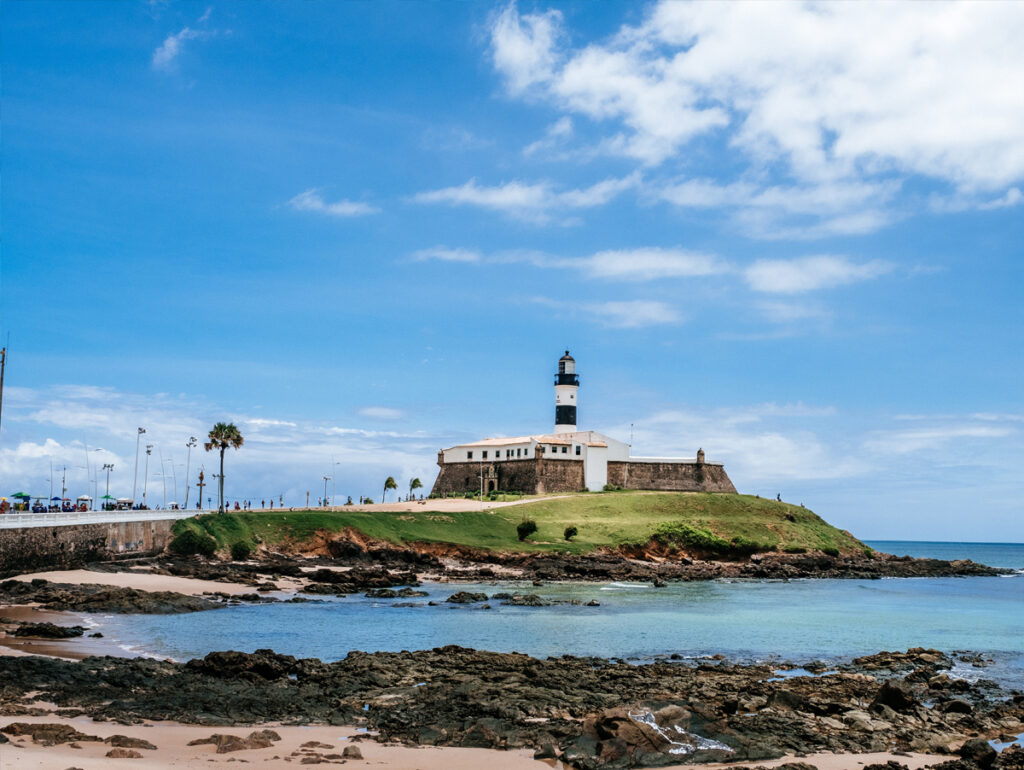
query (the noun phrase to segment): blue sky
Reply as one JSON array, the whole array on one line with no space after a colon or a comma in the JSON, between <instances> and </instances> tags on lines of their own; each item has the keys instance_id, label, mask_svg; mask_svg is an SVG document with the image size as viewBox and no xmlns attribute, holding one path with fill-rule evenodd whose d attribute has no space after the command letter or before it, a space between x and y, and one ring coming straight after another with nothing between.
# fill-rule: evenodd
<instances>
[{"instance_id":1,"label":"blue sky","mask_svg":"<svg viewBox=\"0 0 1024 770\"><path fill-rule=\"evenodd\" d=\"M338 495L378 495L384 475L433 481L437 448L480 437L547 431L554 415L551 376L561 351L571 348L582 376L580 426L629 439L639 454L693 454L698 446L725 463L740 490L798 501L863 537L1023 541L1024 415L1021 381L1024 194L1023 5L965 4L287 3L5 3L2 19L2 331L10 346L0 451L0 471L8 487L48 494L51 464L68 467L72 493L85 491L85 460L113 463L112 493L130 493L138 425L184 489L185 442L224 418L239 423L247 444L228 458L228 496L302 503L330 475Z\"/></svg>"}]
</instances>

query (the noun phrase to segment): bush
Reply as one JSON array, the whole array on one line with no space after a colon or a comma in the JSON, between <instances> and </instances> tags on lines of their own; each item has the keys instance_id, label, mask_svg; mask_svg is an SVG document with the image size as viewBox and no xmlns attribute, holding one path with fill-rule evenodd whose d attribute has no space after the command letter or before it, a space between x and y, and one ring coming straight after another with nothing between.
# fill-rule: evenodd
<instances>
[{"instance_id":1,"label":"bush","mask_svg":"<svg viewBox=\"0 0 1024 770\"><path fill-rule=\"evenodd\" d=\"M371 505L375 503L374 502L372 498L367 497L363 499L363 504L367 505Z\"/></svg>"},{"instance_id":2,"label":"bush","mask_svg":"<svg viewBox=\"0 0 1024 770\"><path fill-rule=\"evenodd\" d=\"M729 541L708 530L682 523L664 523L658 527L653 538L662 545L690 548L716 556L736 558L763 551L770 551L774 549L772 545L749 540L739 536Z\"/></svg>"},{"instance_id":3,"label":"bush","mask_svg":"<svg viewBox=\"0 0 1024 770\"><path fill-rule=\"evenodd\" d=\"M578 528L571 525L564 530L564 540L569 541L574 537L578 535Z\"/></svg>"},{"instance_id":4,"label":"bush","mask_svg":"<svg viewBox=\"0 0 1024 770\"><path fill-rule=\"evenodd\" d=\"M609 484L605 484L603 488L603 492L608 492L623 491L623 487L617 485Z\"/></svg>"},{"instance_id":5,"label":"bush","mask_svg":"<svg viewBox=\"0 0 1024 770\"><path fill-rule=\"evenodd\" d=\"M168 548L173 553L184 556L199 554L208 557L212 557L216 550L216 541L208 535L199 533L192 529L187 529L174 537Z\"/></svg>"},{"instance_id":6,"label":"bush","mask_svg":"<svg viewBox=\"0 0 1024 770\"><path fill-rule=\"evenodd\" d=\"M235 561L245 561L251 556L253 549L250 543L246 541L236 541L231 547L230 551L232 560Z\"/></svg>"},{"instance_id":7,"label":"bush","mask_svg":"<svg viewBox=\"0 0 1024 770\"><path fill-rule=\"evenodd\" d=\"M834 547L825 547L820 550L825 554L834 557L838 557L840 555L840 551Z\"/></svg>"},{"instance_id":8,"label":"bush","mask_svg":"<svg viewBox=\"0 0 1024 770\"><path fill-rule=\"evenodd\" d=\"M536 532L538 528L536 522L530 519L525 519L517 525L517 532L519 541L524 541L530 535Z\"/></svg>"},{"instance_id":9,"label":"bush","mask_svg":"<svg viewBox=\"0 0 1024 770\"><path fill-rule=\"evenodd\" d=\"M791 554L803 554L807 552L806 548L798 546L789 546L784 549L784 553Z\"/></svg>"}]
</instances>

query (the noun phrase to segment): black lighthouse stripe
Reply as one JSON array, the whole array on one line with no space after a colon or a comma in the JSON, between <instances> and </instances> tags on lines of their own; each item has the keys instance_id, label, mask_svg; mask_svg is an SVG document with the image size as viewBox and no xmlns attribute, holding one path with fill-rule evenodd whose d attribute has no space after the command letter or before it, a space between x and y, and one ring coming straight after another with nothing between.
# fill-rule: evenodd
<instances>
[{"instance_id":1,"label":"black lighthouse stripe","mask_svg":"<svg viewBox=\"0 0 1024 770\"><path fill-rule=\"evenodd\" d=\"M556 417L555 421L556 425L576 425L577 413L577 406L556 405Z\"/></svg>"}]
</instances>

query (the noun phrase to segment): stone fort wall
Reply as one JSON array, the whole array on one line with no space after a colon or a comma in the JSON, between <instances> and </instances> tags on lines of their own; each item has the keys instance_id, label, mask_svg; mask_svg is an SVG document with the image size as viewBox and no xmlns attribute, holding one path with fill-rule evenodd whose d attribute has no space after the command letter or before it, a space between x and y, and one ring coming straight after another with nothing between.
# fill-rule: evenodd
<instances>
[{"instance_id":1,"label":"stone fort wall","mask_svg":"<svg viewBox=\"0 0 1024 770\"><path fill-rule=\"evenodd\" d=\"M576 492L585 489L583 460L546 460L540 457L485 463L468 462L440 464L439 474L430 493L435 496L462 495L468 492L479 492L481 488L481 469L483 470L484 492L499 490L543 494L557 492Z\"/></svg>"},{"instance_id":2,"label":"stone fort wall","mask_svg":"<svg viewBox=\"0 0 1024 770\"><path fill-rule=\"evenodd\" d=\"M666 491L712 492L729 493L735 494L737 491L722 465L692 462L642 462L608 461L608 483L627 489Z\"/></svg>"},{"instance_id":3,"label":"stone fort wall","mask_svg":"<svg viewBox=\"0 0 1024 770\"><path fill-rule=\"evenodd\" d=\"M144 555L162 552L170 539L174 520L104 523L48 527L32 527L0 529L0 577L27 572L77 568L90 561L102 561L128 554Z\"/></svg>"}]
</instances>

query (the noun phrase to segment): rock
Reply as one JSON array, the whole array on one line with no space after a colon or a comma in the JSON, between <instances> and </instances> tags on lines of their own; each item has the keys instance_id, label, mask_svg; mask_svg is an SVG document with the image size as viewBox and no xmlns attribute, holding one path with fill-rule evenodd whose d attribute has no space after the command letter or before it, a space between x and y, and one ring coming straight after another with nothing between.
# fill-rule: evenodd
<instances>
[{"instance_id":1,"label":"rock","mask_svg":"<svg viewBox=\"0 0 1024 770\"><path fill-rule=\"evenodd\" d=\"M79 637L84 635L85 627L79 626L59 626L49 622L20 624L13 634L16 637L29 637L59 639Z\"/></svg>"},{"instance_id":2,"label":"rock","mask_svg":"<svg viewBox=\"0 0 1024 770\"><path fill-rule=\"evenodd\" d=\"M908 770L908 766L892 760L890 760L885 763L876 763L865 766L862 770Z\"/></svg>"},{"instance_id":3,"label":"rock","mask_svg":"<svg viewBox=\"0 0 1024 770\"><path fill-rule=\"evenodd\" d=\"M799 694L786 689L779 689L774 691L768 699L768 705L773 707L795 711L801 711L806 710L806 698Z\"/></svg>"},{"instance_id":4,"label":"rock","mask_svg":"<svg viewBox=\"0 0 1024 770\"><path fill-rule=\"evenodd\" d=\"M264 729L252 732L248 737L249 740L262 739L275 742L281 740L281 736L275 731L271 729Z\"/></svg>"},{"instance_id":5,"label":"rock","mask_svg":"<svg viewBox=\"0 0 1024 770\"><path fill-rule=\"evenodd\" d=\"M486 601L488 598L485 593L479 593L460 591L453 594L446 599L446 602L460 604L480 602Z\"/></svg>"},{"instance_id":6,"label":"rock","mask_svg":"<svg viewBox=\"0 0 1024 770\"><path fill-rule=\"evenodd\" d=\"M109 758L130 758L134 759L144 757L141 753L133 749L123 748L114 748L107 752L105 756Z\"/></svg>"},{"instance_id":7,"label":"rock","mask_svg":"<svg viewBox=\"0 0 1024 770\"><path fill-rule=\"evenodd\" d=\"M593 600L588 601L585 606L592 607L596 607L600 606L600 603L596 600L591 599Z\"/></svg>"},{"instance_id":8,"label":"rock","mask_svg":"<svg viewBox=\"0 0 1024 770\"><path fill-rule=\"evenodd\" d=\"M185 665L190 670L220 678L231 679L242 678L248 681L275 680L283 678L295 672L296 660L293 656L276 654L272 650L262 649L250 654L234 651L211 652L202 659L189 660Z\"/></svg>"},{"instance_id":9,"label":"rock","mask_svg":"<svg viewBox=\"0 0 1024 770\"><path fill-rule=\"evenodd\" d=\"M966 760L973 762L984 770L992 766L997 756L995 749L984 738L974 738L967 741L956 751L957 755Z\"/></svg>"},{"instance_id":10,"label":"rock","mask_svg":"<svg viewBox=\"0 0 1024 770\"><path fill-rule=\"evenodd\" d=\"M194 740L188 743L189 746L208 744L216 745L216 753L220 754L243 750L266 748L272 747L272 739L266 737L266 733L274 731L255 731L245 738L239 736L226 734L214 734L207 738Z\"/></svg>"},{"instance_id":11,"label":"rock","mask_svg":"<svg viewBox=\"0 0 1024 770\"><path fill-rule=\"evenodd\" d=\"M954 699L942 703L938 705L938 710L943 713L958 713L967 714L973 712L973 706L969 703L963 700L958 699Z\"/></svg>"},{"instance_id":12,"label":"rock","mask_svg":"<svg viewBox=\"0 0 1024 770\"><path fill-rule=\"evenodd\" d=\"M345 747L342 753L342 757L345 759L362 760L363 756L359 747L354 745L350 745Z\"/></svg>"},{"instance_id":13,"label":"rock","mask_svg":"<svg viewBox=\"0 0 1024 770\"><path fill-rule=\"evenodd\" d=\"M880 688L871 705L872 709L878 706L887 706L897 712L907 712L919 705L907 686L897 682L887 681Z\"/></svg>"},{"instance_id":14,"label":"rock","mask_svg":"<svg viewBox=\"0 0 1024 770\"><path fill-rule=\"evenodd\" d=\"M1 732L14 736L30 736L33 742L48 745L67 743L74 741L87 741L102 742L101 738L84 734L69 725L57 723L42 723L36 724L13 722L0 729Z\"/></svg>"},{"instance_id":15,"label":"rock","mask_svg":"<svg viewBox=\"0 0 1024 770\"><path fill-rule=\"evenodd\" d=\"M156 746L150 742L140 738L132 737L118 734L109 737L104 741L114 747L123 748L157 750Z\"/></svg>"},{"instance_id":16,"label":"rock","mask_svg":"<svg viewBox=\"0 0 1024 770\"><path fill-rule=\"evenodd\" d=\"M520 606L537 607L550 606L551 602L544 599L534 594L515 594L508 600L503 603L514 606Z\"/></svg>"}]
</instances>

